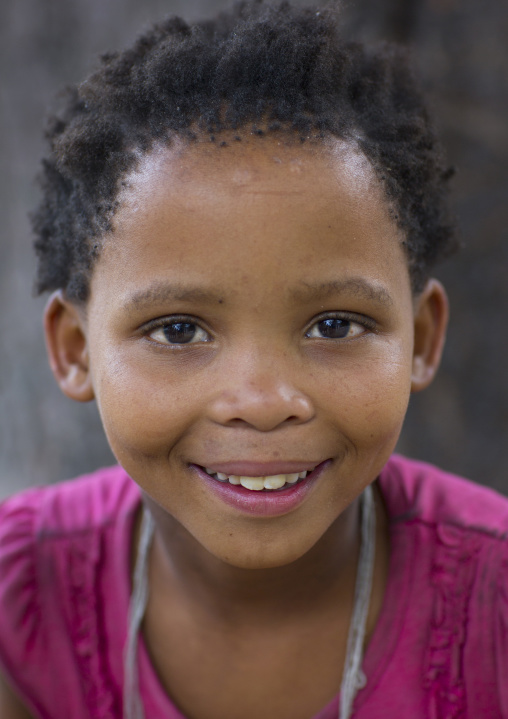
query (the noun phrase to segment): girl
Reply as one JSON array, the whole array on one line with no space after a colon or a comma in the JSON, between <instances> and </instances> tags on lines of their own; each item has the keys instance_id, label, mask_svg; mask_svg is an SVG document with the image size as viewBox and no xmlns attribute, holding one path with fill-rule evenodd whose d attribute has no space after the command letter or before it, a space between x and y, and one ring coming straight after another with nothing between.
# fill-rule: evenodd
<instances>
[{"instance_id":1,"label":"girl","mask_svg":"<svg viewBox=\"0 0 508 719\"><path fill-rule=\"evenodd\" d=\"M439 363L447 321L446 292L430 274L435 263L455 248L445 201L447 172L420 93L403 54L389 47L375 51L341 40L334 11L253 3L190 28L177 18L158 25L124 53L104 56L100 70L68 95L47 129L51 150L42 170L43 201L34 217L39 291L52 291L44 316L50 365L63 392L76 401L97 401L106 433L119 465L62 485L32 490L7 501L0 510L0 711L2 718L79 719L308 719L400 717L508 717L508 610L506 586L508 503L499 496L428 466L392 456L411 394L430 384Z\"/></svg>"}]
</instances>

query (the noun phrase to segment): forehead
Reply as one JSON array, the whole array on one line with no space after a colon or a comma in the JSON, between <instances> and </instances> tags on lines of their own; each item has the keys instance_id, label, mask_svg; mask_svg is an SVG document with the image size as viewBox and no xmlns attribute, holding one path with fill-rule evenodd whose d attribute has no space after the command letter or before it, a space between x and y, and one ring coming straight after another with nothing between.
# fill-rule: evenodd
<instances>
[{"instance_id":1,"label":"forehead","mask_svg":"<svg viewBox=\"0 0 508 719\"><path fill-rule=\"evenodd\" d=\"M235 141L234 137L222 136L217 143L176 141L169 147L160 147L141 159L135 171L126 178L114 222L114 229L106 243L92 280L92 291L99 275L104 278L109 290L125 292L126 296L145 291L150 297L151 288L169 283L208 287L219 284L232 292L239 289L239 277L252 296L284 285L290 298L306 278L318 285L353 279L363 275L372 283L398 281L401 274L406 285L409 277L400 233L390 215L388 202L368 160L354 144L338 140L300 144L292 138L264 137Z\"/></svg>"},{"instance_id":2,"label":"forehead","mask_svg":"<svg viewBox=\"0 0 508 719\"><path fill-rule=\"evenodd\" d=\"M232 195L235 200L239 195L260 192L282 196L286 194L326 195L337 193L346 194L352 199L369 194L371 202L379 203L386 200L369 162L357 145L337 138L327 138L323 140L311 140L302 144L298 138L290 135L255 137L233 135L224 132L215 142L201 140L190 142L175 137L170 146L156 146L154 150L141 158L135 170L126 178L120 198L120 206L129 206L154 195L158 187L170 190L174 198L189 196L190 184L195 195L198 190L203 201L206 189L216 194Z\"/></svg>"}]
</instances>

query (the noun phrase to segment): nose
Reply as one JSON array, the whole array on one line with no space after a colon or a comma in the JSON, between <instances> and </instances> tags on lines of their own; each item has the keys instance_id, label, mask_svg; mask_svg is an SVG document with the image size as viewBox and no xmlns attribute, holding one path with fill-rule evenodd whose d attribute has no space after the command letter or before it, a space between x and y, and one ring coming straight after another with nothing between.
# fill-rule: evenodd
<instances>
[{"instance_id":1,"label":"nose","mask_svg":"<svg viewBox=\"0 0 508 719\"><path fill-rule=\"evenodd\" d=\"M226 373L227 381L217 392L211 404L211 417L214 421L227 426L247 426L263 432L268 432L285 425L302 424L311 420L315 413L314 403L309 395L291 379L286 363L259 357L255 359L251 356L243 360L237 357L235 363Z\"/></svg>"}]
</instances>

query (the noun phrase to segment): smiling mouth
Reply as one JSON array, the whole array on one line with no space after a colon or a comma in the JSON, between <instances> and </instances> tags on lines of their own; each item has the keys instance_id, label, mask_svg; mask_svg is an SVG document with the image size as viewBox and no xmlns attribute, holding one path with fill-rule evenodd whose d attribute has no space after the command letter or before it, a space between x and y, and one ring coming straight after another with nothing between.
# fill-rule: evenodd
<instances>
[{"instance_id":1,"label":"smiling mouth","mask_svg":"<svg viewBox=\"0 0 508 719\"><path fill-rule=\"evenodd\" d=\"M309 474L315 470L307 470L295 473L271 475L267 476L258 476L254 477L250 476L229 475L219 472L213 472L207 468L203 468L206 473L213 479L224 484L228 483L235 486L241 486L248 490L259 492L274 492L289 488L304 481Z\"/></svg>"}]
</instances>

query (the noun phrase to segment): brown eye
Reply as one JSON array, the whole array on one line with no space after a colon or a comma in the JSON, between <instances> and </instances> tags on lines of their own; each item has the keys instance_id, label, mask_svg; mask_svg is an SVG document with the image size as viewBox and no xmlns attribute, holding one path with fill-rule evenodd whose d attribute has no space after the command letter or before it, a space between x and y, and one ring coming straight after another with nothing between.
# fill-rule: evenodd
<instances>
[{"instance_id":1,"label":"brown eye","mask_svg":"<svg viewBox=\"0 0 508 719\"><path fill-rule=\"evenodd\" d=\"M209 335L196 323L189 321L177 321L171 322L167 321L163 321L155 328L148 335L151 339L165 345L178 344L190 344L209 341Z\"/></svg>"},{"instance_id":2,"label":"brown eye","mask_svg":"<svg viewBox=\"0 0 508 719\"><path fill-rule=\"evenodd\" d=\"M168 342L175 343L188 343L192 341L196 334L197 328L195 324L187 322L178 322L166 325L162 328L164 335Z\"/></svg>"},{"instance_id":3,"label":"brown eye","mask_svg":"<svg viewBox=\"0 0 508 719\"><path fill-rule=\"evenodd\" d=\"M347 337L351 328L351 322L340 319L327 319L319 322L318 327L319 331L323 337L331 338L334 339Z\"/></svg>"},{"instance_id":4,"label":"brown eye","mask_svg":"<svg viewBox=\"0 0 508 719\"><path fill-rule=\"evenodd\" d=\"M343 318L325 318L315 323L306 335L307 337L311 337L331 339L348 339L359 336L365 332L366 328L358 322Z\"/></svg>"}]
</instances>

